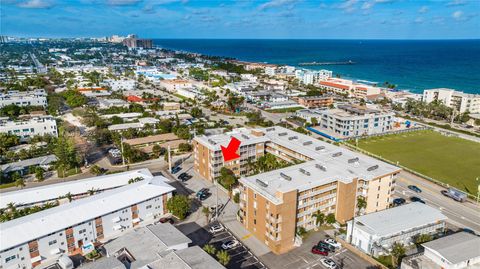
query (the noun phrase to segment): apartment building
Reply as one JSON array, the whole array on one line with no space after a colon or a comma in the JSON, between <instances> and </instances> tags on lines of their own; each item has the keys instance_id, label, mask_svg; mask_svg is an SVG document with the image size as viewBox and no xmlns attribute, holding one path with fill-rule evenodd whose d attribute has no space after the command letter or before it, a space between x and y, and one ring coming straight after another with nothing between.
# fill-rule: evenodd
<instances>
[{"instance_id":1,"label":"apartment building","mask_svg":"<svg viewBox=\"0 0 480 269\"><path fill-rule=\"evenodd\" d=\"M5 93L0 93L0 108L13 104L21 107L26 106L38 106L47 107L47 93L42 89L35 89L37 90L23 92L17 91L9 91Z\"/></svg>"},{"instance_id":2,"label":"apartment building","mask_svg":"<svg viewBox=\"0 0 480 269\"><path fill-rule=\"evenodd\" d=\"M334 101L332 96L301 96L297 98L298 105L299 104L307 108L317 108L328 107L333 104Z\"/></svg>"},{"instance_id":3,"label":"apartment building","mask_svg":"<svg viewBox=\"0 0 480 269\"><path fill-rule=\"evenodd\" d=\"M480 113L480 94L469 94L458 91L451 89L443 88L434 89L424 90L422 100L427 103L430 103L434 101L441 101L445 105L452 108L461 113L467 112L467 111L473 114L476 113Z\"/></svg>"},{"instance_id":4,"label":"apartment building","mask_svg":"<svg viewBox=\"0 0 480 269\"><path fill-rule=\"evenodd\" d=\"M168 92L175 93L179 91L177 90L188 88L192 88L192 83L186 80L174 79L166 79L160 81L160 86L164 87Z\"/></svg>"},{"instance_id":5,"label":"apartment building","mask_svg":"<svg viewBox=\"0 0 480 269\"><path fill-rule=\"evenodd\" d=\"M263 156L265 151L264 149L265 143L268 139L262 136L257 136L256 133L244 128L239 128L227 133L210 136L197 136L193 139L194 155L194 170L207 180L212 181L220 175L220 168L225 167L230 169L238 176L244 176L247 172L247 165L249 161L254 162L258 157ZM222 156L221 145L227 146L232 137L234 137L239 140L241 144L237 152L241 157L231 161L225 162Z\"/></svg>"},{"instance_id":6,"label":"apartment building","mask_svg":"<svg viewBox=\"0 0 480 269\"><path fill-rule=\"evenodd\" d=\"M166 202L172 195L174 188L167 184L165 177L154 177L88 197L6 222L0 224L0 268L32 268L46 262L57 259L61 255L70 255L81 254L85 251L90 250L93 244L99 241L107 241L120 235L134 227L152 222L155 218L167 215Z\"/></svg>"},{"instance_id":7,"label":"apartment building","mask_svg":"<svg viewBox=\"0 0 480 269\"><path fill-rule=\"evenodd\" d=\"M298 69L300 70L295 70L295 76L299 81L305 85L317 84L332 77L333 73L332 71L326 70L312 70Z\"/></svg>"},{"instance_id":8,"label":"apartment building","mask_svg":"<svg viewBox=\"0 0 480 269\"><path fill-rule=\"evenodd\" d=\"M445 222L448 218L442 214L440 210L418 202L414 202L408 204L365 215L355 218L355 223L349 221L347 225L347 240L351 240L352 244L362 251L373 256L383 255L389 253L392 245L396 242L406 245L410 245L414 243L415 237L421 234L426 234L435 235L443 232L446 226Z\"/></svg>"},{"instance_id":9,"label":"apartment building","mask_svg":"<svg viewBox=\"0 0 480 269\"><path fill-rule=\"evenodd\" d=\"M133 90L135 89L137 84L136 80L132 79L122 79L118 80L114 79L107 79L109 80L104 80L103 83L107 85L111 88L112 91L127 90Z\"/></svg>"},{"instance_id":10,"label":"apartment building","mask_svg":"<svg viewBox=\"0 0 480 269\"><path fill-rule=\"evenodd\" d=\"M380 88L368 85L356 83L356 82L349 80L337 78L331 78L320 82L320 86L331 92L338 94L342 94L346 95L350 97L362 99L366 98L367 96L376 95L382 93Z\"/></svg>"},{"instance_id":11,"label":"apartment building","mask_svg":"<svg viewBox=\"0 0 480 269\"><path fill-rule=\"evenodd\" d=\"M278 254L286 252L293 248L299 239L295 236L297 228L302 227L308 230L315 228L314 214L319 211L325 214L333 213L339 223L344 223L358 213L356 202L358 197L362 197L367 201L367 206L362 213L368 213L386 209L389 205L395 182L396 175L400 172L399 168L371 158L310 137L282 127L275 127L247 130L242 130L243 134L253 140L257 150L256 155L260 156L268 152L283 160L291 162L303 161L303 163L253 176L246 176L246 170L240 170L240 201L239 221L253 234ZM231 136L239 131L235 130L230 134L217 135L194 140L195 154L195 170L208 180L213 180L215 171L219 170L224 164L220 150L216 156L212 154L219 145L227 146ZM240 150L239 164L248 159L245 151ZM212 161L214 157L219 158L213 166ZM242 141L241 147L244 142L249 146L253 142Z\"/></svg>"},{"instance_id":12,"label":"apartment building","mask_svg":"<svg viewBox=\"0 0 480 269\"><path fill-rule=\"evenodd\" d=\"M57 137L58 135L56 120L52 116L42 115L31 115L33 116L26 117L16 120L12 120L7 117L0 118L0 133L4 133L13 134L19 136L21 140L27 140L37 135L41 136L45 135L49 135Z\"/></svg>"},{"instance_id":13,"label":"apartment building","mask_svg":"<svg viewBox=\"0 0 480 269\"><path fill-rule=\"evenodd\" d=\"M296 115L310 122L314 119L317 121L318 125L315 129L339 139L350 138L360 136L385 133L392 129L395 114L392 112L378 110L356 105L339 105L337 108L324 110L300 110L296 112Z\"/></svg>"}]
</instances>

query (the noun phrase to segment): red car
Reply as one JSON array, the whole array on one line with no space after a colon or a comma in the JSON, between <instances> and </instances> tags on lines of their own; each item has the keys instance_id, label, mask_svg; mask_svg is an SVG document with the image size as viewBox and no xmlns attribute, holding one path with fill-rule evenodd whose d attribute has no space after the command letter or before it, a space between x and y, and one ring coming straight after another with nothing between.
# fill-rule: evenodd
<instances>
[{"instance_id":1,"label":"red car","mask_svg":"<svg viewBox=\"0 0 480 269\"><path fill-rule=\"evenodd\" d=\"M328 250L324 248L316 246L313 246L311 250L312 253L314 254L318 254L324 256L328 256Z\"/></svg>"}]
</instances>

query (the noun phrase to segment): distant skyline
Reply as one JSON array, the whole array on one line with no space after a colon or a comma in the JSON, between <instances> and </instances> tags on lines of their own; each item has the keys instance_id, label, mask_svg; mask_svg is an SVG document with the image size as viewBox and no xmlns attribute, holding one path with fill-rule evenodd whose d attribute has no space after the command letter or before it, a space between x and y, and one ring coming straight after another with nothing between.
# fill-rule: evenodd
<instances>
[{"instance_id":1,"label":"distant skyline","mask_svg":"<svg viewBox=\"0 0 480 269\"><path fill-rule=\"evenodd\" d=\"M282 39L480 39L480 0L418 1L396 0L347 0L343 1L283 0L258 1L236 0L99 0L0 0L1 25L0 30L2 35L25 37L98 37L133 33L145 38L195 38Z\"/></svg>"}]
</instances>

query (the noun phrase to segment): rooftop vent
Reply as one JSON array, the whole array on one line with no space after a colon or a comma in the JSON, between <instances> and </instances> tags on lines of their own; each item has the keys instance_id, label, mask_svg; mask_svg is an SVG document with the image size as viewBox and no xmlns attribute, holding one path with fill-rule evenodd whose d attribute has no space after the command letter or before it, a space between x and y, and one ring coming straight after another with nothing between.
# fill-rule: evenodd
<instances>
[{"instance_id":1,"label":"rooftop vent","mask_svg":"<svg viewBox=\"0 0 480 269\"><path fill-rule=\"evenodd\" d=\"M299 171L304 174L308 176L312 175L309 173L311 172L309 172L302 168L300 168Z\"/></svg>"},{"instance_id":2,"label":"rooftop vent","mask_svg":"<svg viewBox=\"0 0 480 269\"><path fill-rule=\"evenodd\" d=\"M320 164L316 164L315 167L323 171L326 171L326 167Z\"/></svg>"},{"instance_id":3,"label":"rooftop vent","mask_svg":"<svg viewBox=\"0 0 480 269\"><path fill-rule=\"evenodd\" d=\"M349 158L348 163L354 163L359 161L359 158L357 157L355 158L350 159Z\"/></svg>"},{"instance_id":4,"label":"rooftop vent","mask_svg":"<svg viewBox=\"0 0 480 269\"><path fill-rule=\"evenodd\" d=\"M370 167L366 170L369 171L373 171L379 168L379 166L377 165L375 165Z\"/></svg>"},{"instance_id":5,"label":"rooftop vent","mask_svg":"<svg viewBox=\"0 0 480 269\"><path fill-rule=\"evenodd\" d=\"M317 151L325 149L325 146L318 146L314 149Z\"/></svg>"},{"instance_id":6,"label":"rooftop vent","mask_svg":"<svg viewBox=\"0 0 480 269\"><path fill-rule=\"evenodd\" d=\"M296 136L291 136L293 137L289 137L288 140L294 140L299 138Z\"/></svg>"},{"instance_id":7,"label":"rooftop vent","mask_svg":"<svg viewBox=\"0 0 480 269\"><path fill-rule=\"evenodd\" d=\"M216 145L217 143L211 139L208 139L208 142L213 145Z\"/></svg>"},{"instance_id":8,"label":"rooftop vent","mask_svg":"<svg viewBox=\"0 0 480 269\"><path fill-rule=\"evenodd\" d=\"M337 152L333 154L332 153L332 157L338 157L342 155L342 152Z\"/></svg>"},{"instance_id":9,"label":"rooftop vent","mask_svg":"<svg viewBox=\"0 0 480 269\"><path fill-rule=\"evenodd\" d=\"M312 141L307 141L302 144L305 146L309 145L313 143Z\"/></svg>"},{"instance_id":10,"label":"rooftop vent","mask_svg":"<svg viewBox=\"0 0 480 269\"><path fill-rule=\"evenodd\" d=\"M242 135L241 134L242 138L246 139L250 139L247 135L243 134Z\"/></svg>"},{"instance_id":11,"label":"rooftop vent","mask_svg":"<svg viewBox=\"0 0 480 269\"><path fill-rule=\"evenodd\" d=\"M293 179L291 177L283 173L280 173L280 176L286 180L290 181Z\"/></svg>"},{"instance_id":12,"label":"rooftop vent","mask_svg":"<svg viewBox=\"0 0 480 269\"><path fill-rule=\"evenodd\" d=\"M289 133L285 132L281 132L283 133L279 133L278 136L285 136Z\"/></svg>"},{"instance_id":13,"label":"rooftop vent","mask_svg":"<svg viewBox=\"0 0 480 269\"><path fill-rule=\"evenodd\" d=\"M268 187L268 184L265 182L259 179L256 179L256 183L263 187L266 187L264 188Z\"/></svg>"},{"instance_id":14,"label":"rooftop vent","mask_svg":"<svg viewBox=\"0 0 480 269\"><path fill-rule=\"evenodd\" d=\"M269 127L271 128L266 128L267 133L268 132L276 130L275 129L275 127Z\"/></svg>"}]
</instances>

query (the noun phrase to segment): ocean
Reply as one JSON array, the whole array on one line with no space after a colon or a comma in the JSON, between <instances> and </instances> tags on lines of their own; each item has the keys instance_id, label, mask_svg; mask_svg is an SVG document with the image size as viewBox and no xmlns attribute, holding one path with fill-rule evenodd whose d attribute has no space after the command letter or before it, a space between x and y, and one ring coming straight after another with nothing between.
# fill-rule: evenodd
<instances>
[{"instance_id":1,"label":"ocean","mask_svg":"<svg viewBox=\"0 0 480 269\"><path fill-rule=\"evenodd\" d=\"M303 68L316 69L327 69L345 78L375 82L379 84L386 82L397 85L398 89L419 93L426 89L443 87L450 88L470 93L480 93L480 40L279 40L253 39L154 39L154 45L164 48L194 52L208 55L230 57L240 60L297 66L303 62L339 62L352 61L356 64L346 65L309 66Z\"/></svg>"}]
</instances>

